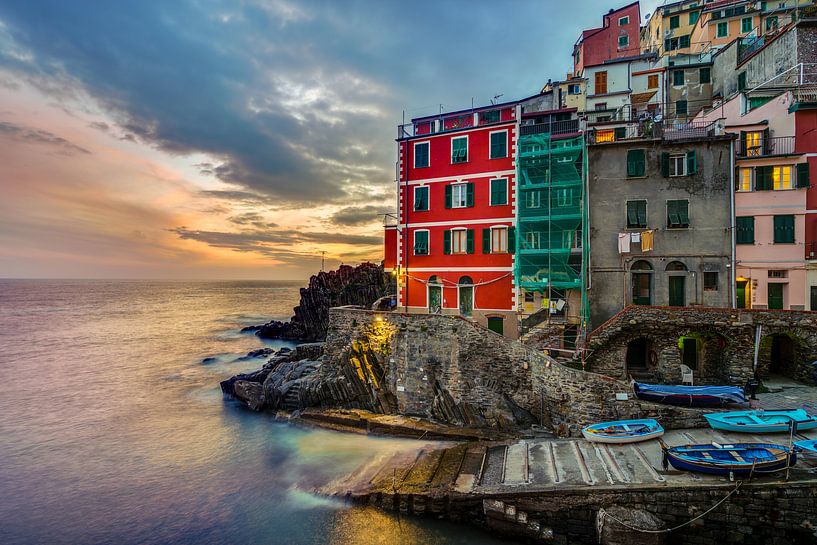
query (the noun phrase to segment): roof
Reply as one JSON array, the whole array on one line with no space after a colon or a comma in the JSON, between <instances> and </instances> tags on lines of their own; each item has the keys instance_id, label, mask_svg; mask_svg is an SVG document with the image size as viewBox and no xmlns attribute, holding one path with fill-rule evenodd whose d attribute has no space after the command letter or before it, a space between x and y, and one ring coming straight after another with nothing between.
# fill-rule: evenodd
<instances>
[{"instance_id":1,"label":"roof","mask_svg":"<svg viewBox=\"0 0 817 545\"><path fill-rule=\"evenodd\" d=\"M552 90L550 91L540 92L530 96L497 104L492 104L479 107L462 109L453 111L444 112L436 114L412 118L411 121L413 123L424 120L437 119L454 115L477 112L509 107L525 101L545 95L552 94Z\"/></svg>"},{"instance_id":2,"label":"roof","mask_svg":"<svg viewBox=\"0 0 817 545\"><path fill-rule=\"evenodd\" d=\"M608 25L604 25L601 27L583 30L576 42L576 45L581 42L585 39L609 27ZM630 8L635 5L640 5L638 0L619 8L613 9L603 15L603 21L605 21L614 14Z\"/></svg>"},{"instance_id":3,"label":"roof","mask_svg":"<svg viewBox=\"0 0 817 545\"><path fill-rule=\"evenodd\" d=\"M646 103L655 95L657 91L650 91L642 93L635 93L631 95L631 103Z\"/></svg>"},{"instance_id":4,"label":"roof","mask_svg":"<svg viewBox=\"0 0 817 545\"><path fill-rule=\"evenodd\" d=\"M722 0L714 2L704 5L702 12L709 12L716 11L723 8L731 6L741 5L750 3L750 0Z\"/></svg>"}]
</instances>

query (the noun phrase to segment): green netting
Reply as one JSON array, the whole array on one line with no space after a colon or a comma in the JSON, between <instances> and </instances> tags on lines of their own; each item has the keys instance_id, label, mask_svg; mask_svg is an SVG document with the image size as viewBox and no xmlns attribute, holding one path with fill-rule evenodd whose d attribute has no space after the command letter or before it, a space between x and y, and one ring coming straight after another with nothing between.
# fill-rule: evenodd
<instances>
[{"instance_id":1,"label":"green netting","mask_svg":"<svg viewBox=\"0 0 817 545\"><path fill-rule=\"evenodd\" d=\"M520 136L519 140L517 220L518 239L515 272L518 285L526 291L545 292L549 290L582 289L583 235L583 181L584 141L582 137L552 140L549 133Z\"/></svg>"}]
</instances>

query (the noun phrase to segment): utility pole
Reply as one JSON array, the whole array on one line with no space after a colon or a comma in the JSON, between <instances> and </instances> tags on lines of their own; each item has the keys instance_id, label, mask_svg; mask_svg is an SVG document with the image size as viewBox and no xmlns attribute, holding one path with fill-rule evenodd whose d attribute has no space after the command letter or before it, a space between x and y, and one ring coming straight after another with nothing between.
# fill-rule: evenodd
<instances>
[{"instance_id":1,"label":"utility pole","mask_svg":"<svg viewBox=\"0 0 817 545\"><path fill-rule=\"evenodd\" d=\"M324 269L325 263L325 251L321 251L321 272L324 272L325 268Z\"/></svg>"}]
</instances>

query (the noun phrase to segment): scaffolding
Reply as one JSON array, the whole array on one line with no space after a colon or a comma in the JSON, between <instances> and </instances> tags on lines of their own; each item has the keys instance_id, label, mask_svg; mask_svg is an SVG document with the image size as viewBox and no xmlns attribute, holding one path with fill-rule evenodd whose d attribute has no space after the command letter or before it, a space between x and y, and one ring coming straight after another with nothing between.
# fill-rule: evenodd
<instances>
[{"instance_id":1,"label":"scaffolding","mask_svg":"<svg viewBox=\"0 0 817 545\"><path fill-rule=\"evenodd\" d=\"M586 144L583 136L555 140L549 132L523 135L519 138L518 171L517 229L518 237L515 272L517 283L526 301L533 300L533 294L538 294L537 299L550 317L559 316L570 322L579 323L584 328L587 311L587 300L585 295L584 274L586 239L583 172L585 172Z\"/></svg>"}]
</instances>

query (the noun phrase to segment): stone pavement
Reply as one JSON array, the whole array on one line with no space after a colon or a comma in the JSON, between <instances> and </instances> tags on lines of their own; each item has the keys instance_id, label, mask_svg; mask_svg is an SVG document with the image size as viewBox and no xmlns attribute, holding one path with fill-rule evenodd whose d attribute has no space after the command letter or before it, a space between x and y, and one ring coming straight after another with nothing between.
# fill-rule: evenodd
<instances>
[{"instance_id":1,"label":"stone pavement","mask_svg":"<svg viewBox=\"0 0 817 545\"><path fill-rule=\"evenodd\" d=\"M764 382L764 386L771 390L769 393L757 394L757 400L753 400L749 403L753 408L774 409L785 409L804 408L812 414L817 414L817 387L805 385L800 383L775 377L776 378Z\"/></svg>"}]
</instances>

